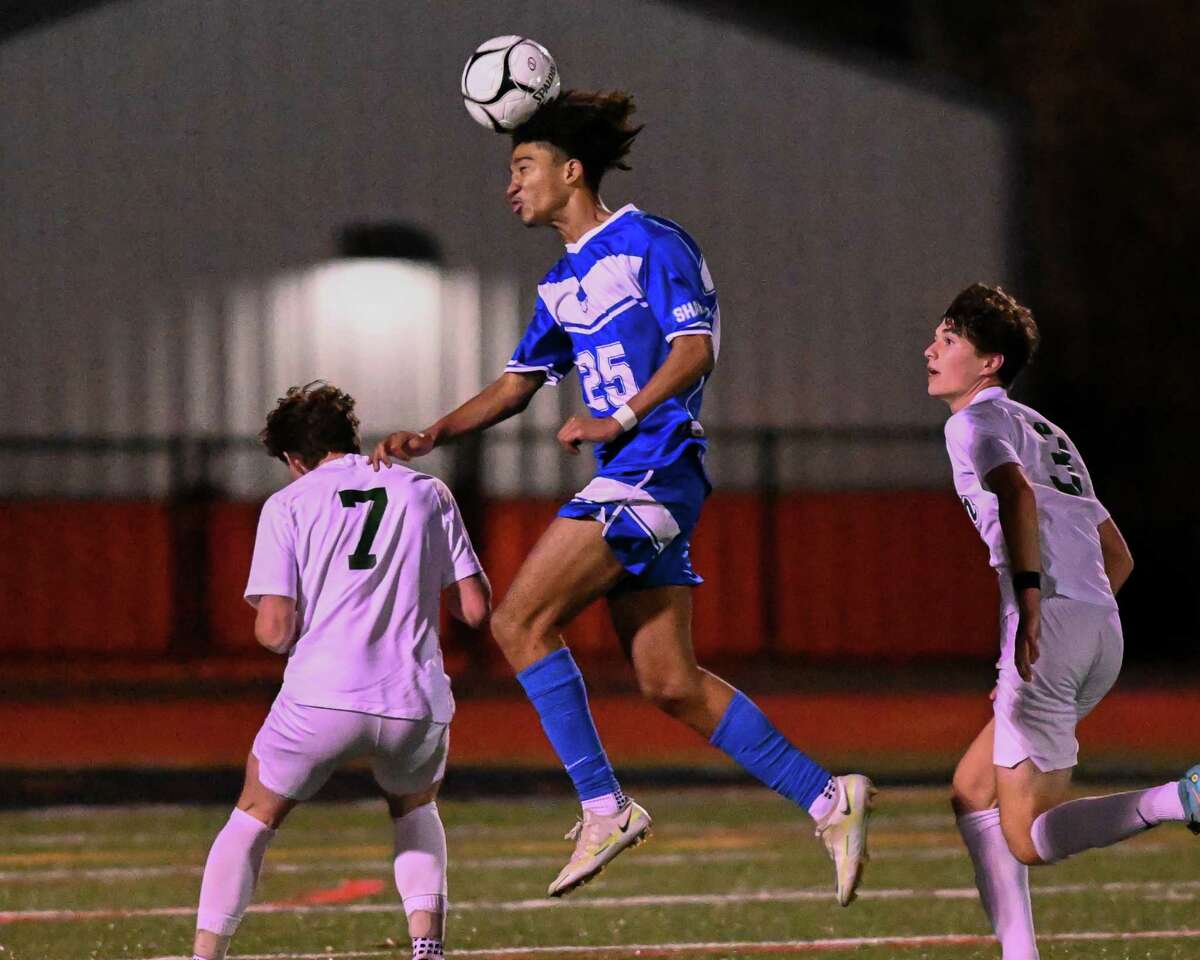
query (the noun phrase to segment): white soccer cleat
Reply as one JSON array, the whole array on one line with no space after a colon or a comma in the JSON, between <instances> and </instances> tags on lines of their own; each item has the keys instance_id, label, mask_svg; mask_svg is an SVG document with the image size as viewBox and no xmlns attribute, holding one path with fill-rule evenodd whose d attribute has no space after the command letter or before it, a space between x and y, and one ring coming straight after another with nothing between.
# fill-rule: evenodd
<instances>
[{"instance_id":1,"label":"white soccer cleat","mask_svg":"<svg viewBox=\"0 0 1200 960\"><path fill-rule=\"evenodd\" d=\"M865 865L869 858L867 843L868 824L873 798L877 792L868 778L861 775L836 776L837 787L836 804L832 812L817 826L816 835L821 838L835 865L836 875L836 895L841 906L848 906L856 897L856 891L860 883Z\"/></svg>"},{"instance_id":2,"label":"white soccer cleat","mask_svg":"<svg viewBox=\"0 0 1200 960\"><path fill-rule=\"evenodd\" d=\"M611 816L584 811L582 817L564 838L577 841L572 857L548 888L548 896L561 898L597 876L615 857L628 848L639 845L649 836L652 821L647 811L631 799L624 808Z\"/></svg>"}]
</instances>

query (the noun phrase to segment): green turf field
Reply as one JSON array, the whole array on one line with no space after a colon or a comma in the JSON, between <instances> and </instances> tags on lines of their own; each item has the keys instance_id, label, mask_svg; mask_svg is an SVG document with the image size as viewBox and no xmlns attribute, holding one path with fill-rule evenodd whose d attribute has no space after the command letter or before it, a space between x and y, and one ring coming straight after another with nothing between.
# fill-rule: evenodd
<instances>
[{"instance_id":1,"label":"green turf field","mask_svg":"<svg viewBox=\"0 0 1200 960\"><path fill-rule=\"evenodd\" d=\"M938 790L884 790L872 832L873 857L859 902L843 910L832 901L832 870L806 819L765 790L715 789L638 794L657 819L653 840L619 859L602 877L564 902L544 901L544 889L571 849L561 836L574 820L569 800L442 802L451 855L450 945L458 956L643 957L855 956L864 959L997 957L972 887L971 870ZM228 813L224 808L145 807L65 808L0 813L0 960L179 957L189 948L201 870L210 840ZM390 828L381 802L301 807L278 835L267 860L254 911L246 917L231 957L405 957L407 943L390 876ZM1180 826L1167 825L1123 845L1035 872L1034 906L1045 958L1200 958L1200 842Z\"/></svg>"}]
</instances>

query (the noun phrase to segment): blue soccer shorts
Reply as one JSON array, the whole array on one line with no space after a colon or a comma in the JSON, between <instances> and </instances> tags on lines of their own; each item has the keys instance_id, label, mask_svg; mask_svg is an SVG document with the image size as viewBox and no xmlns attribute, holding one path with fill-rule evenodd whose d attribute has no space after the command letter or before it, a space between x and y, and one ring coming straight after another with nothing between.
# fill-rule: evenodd
<instances>
[{"instance_id":1,"label":"blue soccer shorts","mask_svg":"<svg viewBox=\"0 0 1200 960\"><path fill-rule=\"evenodd\" d=\"M711 490L698 452L690 452L666 467L628 472L608 471L596 477L559 510L558 515L566 518L595 520L603 525L604 539L631 576L618 585L618 589L641 589L672 585L694 586L703 582L690 563L690 537L699 517L703 502Z\"/></svg>"}]
</instances>

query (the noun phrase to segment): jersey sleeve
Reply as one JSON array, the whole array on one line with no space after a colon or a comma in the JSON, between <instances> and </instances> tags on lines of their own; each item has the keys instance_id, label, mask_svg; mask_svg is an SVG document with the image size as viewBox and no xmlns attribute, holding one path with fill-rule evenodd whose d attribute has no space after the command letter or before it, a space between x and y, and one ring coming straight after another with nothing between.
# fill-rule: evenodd
<instances>
[{"instance_id":1,"label":"jersey sleeve","mask_svg":"<svg viewBox=\"0 0 1200 960\"><path fill-rule=\"evenodd\" d=\"M283 502L274 497L266 501L260 514L248 581L244 595L251 605L257 607L260 597L270 595L298 598L298 563L295 550L295 531L290 514Z\"/></svg>"},{"instance_id":2,"label":"jersey sleeve","mask_svg":"<svg viewBox=\"0 0 1200 960\"><path fill-rule=\"evenodd\" d=\"M446 549L442 580L442 588L481 572L482 568L455 500L447 487L439 481L436 485L439 502L440 538Z\"/></svg>"},{"instance_id":3,"label":"jersey sleeve","mask_svg":"<svg viewBox=\"0 0 1200 960\"><path fill-rule=\"evenodd\" d=\"M531 320L506 367L506 372L529 372L542 371L546 373L546 383L556 384L574 368L574 350L569 337L554 320L539 296Z\"/></svg>"},{"instance_id":4,"label":"jersey sleeve","mask_svg":"<svg viewBox=\"0 0 1200 960\"><path fill-rule=\"evenodd\" d=\"M700 253L679 234L671 232L656 236L648 247L639 271L639 282L648 304L668 342L679 336L693 334L713 335L716 296L711 277Z\"/></svg>"},{"instance_id":5,"label":"jersey sleeve","mask_svg":"<svg viewBox=\"0 0 1200 960\"><path fill-rule=\"evenodd\" d=\"M957 454L958 460L970 464L981 485L989 472L1006 463L1022 464L1003 422L994 417L975 415L969 409L962 414L951 417L946 426L946 439L952 455Z\"/></svg>"}]
</instances>

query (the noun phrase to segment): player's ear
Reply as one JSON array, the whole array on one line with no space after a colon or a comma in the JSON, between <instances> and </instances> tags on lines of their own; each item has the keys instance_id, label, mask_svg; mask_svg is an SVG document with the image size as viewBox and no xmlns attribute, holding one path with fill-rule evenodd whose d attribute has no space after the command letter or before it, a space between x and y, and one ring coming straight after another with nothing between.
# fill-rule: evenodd
<instances>
[{"instance_id":1,"label":"player's ear","mask_svg":"<svg viewBox=\"0 0 1200 960\"><path fill-rule=\"evenodd\" d=\"M1001 353L995 353L986 355L983 373L989 376L998 376L1001 368L1004 362L1004 355Z\"/></svg>"},{"instance_id":2,"label":"player's ear","mask_svg":"<svg viewBox=\"0 0 1200 960\"><path fill-rule=\"evenodd\" d=\"M583 164L577 159L571 158L563 166L563 176L566 184L573 187L581 185L584 181L584 173Z\"/></svg>"}]
</instances>

